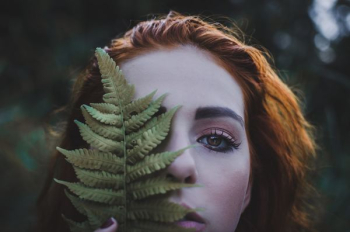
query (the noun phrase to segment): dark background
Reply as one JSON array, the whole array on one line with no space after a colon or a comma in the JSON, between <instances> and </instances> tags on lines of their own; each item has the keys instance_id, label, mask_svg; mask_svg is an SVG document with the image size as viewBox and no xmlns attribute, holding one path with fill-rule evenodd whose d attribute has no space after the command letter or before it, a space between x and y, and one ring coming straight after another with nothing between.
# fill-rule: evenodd
<instances>
[{"instance_id":1,"label":"dark background","mask_svg":"<svg viewBox=\"0 0 350 232\"><path fill-rule=\"evenodd\" d=\"M246 42L253 45L260 44L267 48L275 58L275 65L279 69L281 78L288 83L302 100L304 112L307 118L317 129L317 142L320 147L315 175L312 180L320 195L314 198L323 205L323 210L316 209L315 213L322 212L319 218L319 231L350 231L350 138L350 0L344 0L248 0L213 1L135 0L124 1L114 0L64 0L8 1L0 0L0 156L1 204L0 231L25 231L35 220L34 211L35 201L44 179L50 154L50 143L44 129L44 122L48 120L51 112L67 103L73 79L86 65L96 47L103 47L114 37L129 29L139 21L153 18L155 14L167 14L170 9L187 14L199 14L230 25L224 20L225 16L234 21L247 35Z\"/></svg>"}]
</instances>

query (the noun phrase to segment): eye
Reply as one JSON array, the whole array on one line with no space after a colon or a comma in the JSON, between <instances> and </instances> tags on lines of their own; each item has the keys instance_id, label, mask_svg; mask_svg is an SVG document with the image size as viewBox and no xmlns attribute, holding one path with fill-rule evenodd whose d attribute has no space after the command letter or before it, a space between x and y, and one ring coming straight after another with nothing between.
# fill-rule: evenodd
<instances>
[{"instance_id":1,"label":"eye","mask_svg":"<svg viewBox=\"0 0 350 232\"><path fill-rule=\"evenodd\" d=\"M234 149L238 149L240 143L237 143L235 139L226 131L217 129L209 129L211 130L206 130L207 134L200 137L197 141L198 142L202 144L207 148L211 150L212 150L225 153L226 152L233 151Z\"/></svg>"},{"instance_id":2,"label":"eye","mask_svg":"<svg viewBox=\"0 0 350 232\"><path fill-rule=\"evenodd\" d=\"M213 135L211 136L210 136L206 138L207 140L208 145L213 146L219 146L223 141L223 139L217 136Z\"/></svg>"}]
</instances>

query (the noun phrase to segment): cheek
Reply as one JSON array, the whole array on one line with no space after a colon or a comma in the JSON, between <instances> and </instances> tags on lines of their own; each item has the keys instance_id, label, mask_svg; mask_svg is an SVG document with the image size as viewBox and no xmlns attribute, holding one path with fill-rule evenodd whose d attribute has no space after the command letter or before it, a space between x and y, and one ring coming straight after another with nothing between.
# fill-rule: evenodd
<instances>
[{"instance_id":1,"label":"cheek","mask_svg":"<svg viewBox=\"0 0 350 232\"><path fill-rule=\"evenodd\" d=\"M227 229L235 228L239 220L248 185L250 169L249 158L241 156L239 156L225 160L226 159L217 159L214 161L208 162L207 165L210 165L203 174L203 183L206 187L206 192L205 194L207 202L212 202L207 206L210 219L211 226L216 229L222 231L231 231Z\"/></svg>"},{"instance_id":2,"label":"cheek","mask_svg":"<svg viewBox=\"0 0 350 232\"><path fill-rule=\"evenodd\" d=\"M218 173L213 174L212 178L208 178L208 186L210 186L210 195L215 196L222 205L235 208L241 208L241 203L244 198L248 184L249 178L249 167L236 167L236 165L232 165L231 167L225 167L221 166L220 174Z\"/></svg>"}]
</instances>

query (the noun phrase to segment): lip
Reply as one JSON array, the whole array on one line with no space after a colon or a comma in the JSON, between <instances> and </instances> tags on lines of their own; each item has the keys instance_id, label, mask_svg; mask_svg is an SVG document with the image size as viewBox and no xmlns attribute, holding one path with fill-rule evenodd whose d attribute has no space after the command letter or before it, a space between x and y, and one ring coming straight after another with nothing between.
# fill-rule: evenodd
<instances>
[{"instance_id":1,"label":"lip","mask_svg":"<svg viewBox=\"0 0 350 232\"><path fill-rule=\"evenodd\" d=\"M206 226L204 220L200 215L195 212L192 212L185 215L184 219L183 219L176 222L174 223L177 225L184 228L193 228L197 231L195 232L203 232ZM194 209L185 204L186 203L181 203L182 206L188 209Z\"/></svg>"}]
</instances>

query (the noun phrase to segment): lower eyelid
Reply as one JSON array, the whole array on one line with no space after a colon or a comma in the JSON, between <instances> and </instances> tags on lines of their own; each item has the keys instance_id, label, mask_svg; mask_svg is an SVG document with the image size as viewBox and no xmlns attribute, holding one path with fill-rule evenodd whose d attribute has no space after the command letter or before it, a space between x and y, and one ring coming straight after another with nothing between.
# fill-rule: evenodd
<instances>
[{"instance_id":1,"label":"lower eyelid","mask_svg":"<svg viewBox=\"0 0 350 232\"><path fill-rule=\"evenodd\" d=\"M224 153L233 151L235 149L231 146L226 147L228 148L215 148L209 145L205 144L202 145L209 151L207 152L212 152L212 151L220 153Z\"/></svg>"}]
</instances>

